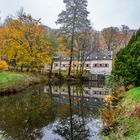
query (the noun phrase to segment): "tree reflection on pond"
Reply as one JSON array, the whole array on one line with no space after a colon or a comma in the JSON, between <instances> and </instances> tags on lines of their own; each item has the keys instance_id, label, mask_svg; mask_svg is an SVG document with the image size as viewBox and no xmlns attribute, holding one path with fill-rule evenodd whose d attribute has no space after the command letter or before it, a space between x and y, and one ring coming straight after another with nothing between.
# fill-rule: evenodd
<instances>
[{"instance_id":1,"label":"tree reflection on pond","mask_svg":"<svg viewBox=\"0 0 140 140\"><path fill-rule=\"evenodd\" d=\"M63 137L64 139L69 140L87 140L94 134L91 134L90 129L87 125L91 120L90 115L89 113L88 116L87 118L87 111L88 107L87 105L85 109L84 105L85 105L83 93L82 87L76 87L75 91L77 96L79 97L79 99L78 101L76 100L76 105L75 103L75 99L77 99L78 98L73 98L71 91L72 90L70 85L67 85L67 90L68 94L67 99L68 97L68 101L69 107L68 105L67 110L65 109L62 116L61 117L58 122L53 131ZM79 93L79 89L80 91L80 96ZM79 100L81 102L78 102Z\"/></svg>"},{"instance_id":2,"label":"tree reflection on pond","mask_svg":"<svg viewBox=\"0 0 140 140\"><path fill-rule=\"evenodd\" d=\"M28 139L42 138L43 134L41 130L41 129L47 125L55 119L55 109L54 111L52 107L53 105L51 100L50 97L49 97L42 93L37 89L32 89L31 93L30 93L19 95L12 96L8 97L4 97L0 99L0 107L1 105L0 112L1 115L0 120L0 128L5 131L8 135L14 138L19 140ZM30 92L30 90L27 91Z\"/></svg>"},{"instance_id":3,"label":"tree reflection on pond","mask_svg":"<svg viewBox=\"0 0 140 140\"><path fill-rule=\"evenodd\" d=\"M56 139L67 140L88 140L93 137L95 140L99 140L99 136L93 136L94 131L98 133L99 129L93 122L97 119L99 123L98 109L102 104L102 99L98 98L91 97L89 96L85 97L84 85L71 85L53 86L49 85L47 86L48 90L44 89L44 84L43 85L31 87L24 91L23 93L9 96L0 97L0 115L1 113L0 122L0 130L5 132L7 134L6 138L17 140L34 140L38 139L47 140L47 139L52 140ZM93 124L93 126L90 125Z\"/></svg>"}]
</instances>

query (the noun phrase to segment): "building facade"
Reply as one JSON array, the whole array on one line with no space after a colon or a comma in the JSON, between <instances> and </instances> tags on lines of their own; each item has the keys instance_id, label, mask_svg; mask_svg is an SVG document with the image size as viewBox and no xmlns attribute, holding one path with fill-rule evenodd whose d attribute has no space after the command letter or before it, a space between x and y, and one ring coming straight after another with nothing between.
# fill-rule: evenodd
<instances>
[{"instance_id":1,"label":"building facade","mask_svg":"<svg viewBox=\"0 0 140 140\"><path fill-rule=\"evenodd\" d=\"M79 64L76 60L73 60L72 65L72 70L76 70L78 66L79 65L84 64L84 71L91 74L100 75L110 75L112 70L112 52L110 51L99 51L95 52L90 52L86 54L86 58L83 63L80 60ZM54 61L53 66L53 70L59 70L61 68L62 71L67 71L68 69L69 64L69 60L70 59L66 58L61 59L61 63L59 58L58 58ZM49 67L45 67L45 69L49 69Z\"/></svg>"}]
</instances>

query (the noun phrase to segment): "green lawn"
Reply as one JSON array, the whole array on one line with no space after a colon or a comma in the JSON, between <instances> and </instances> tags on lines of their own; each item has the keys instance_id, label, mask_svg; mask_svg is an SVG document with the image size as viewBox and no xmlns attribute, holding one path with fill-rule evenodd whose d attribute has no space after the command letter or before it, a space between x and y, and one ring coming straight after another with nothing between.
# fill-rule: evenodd
<instances>
[{"instance_id":1,"label":"green lawn","mask_svg":"<svg viewBox=\"0 0 140 140\"><path fill-rule=\"evenodd\" d=\"M138 88L135 88L131 90L130 90L126 93L126 97L125 98L129 100L134 100L135 101L140 100L140 87L136 87Z\"/></svg>"},{"instance_id":2,"label":"green lawn","mask_svg":"<svg viewBox=\"0 0 140 140\"><path fill-rule=\"evenodd\" d=\"M18 73L8 72L0 72L0 89L3 88L7 88L7 87L19 84L24 84L22 83L27 84L29 83L27 83L28 81L27 75Z\"/></svg>"},{"instance_id":3,"label":"green lawn","mask_svg":"<svg viewBox=\"0 0 140 140\"><path fill-rule=\"evenodd\" d=\"M38 74L35 75L31 73L26 73L10 72L0 72L0 93L7 92L12 92L21 91L21 89L23 89L30 85L35 84L36 84L47 81L47 76L42 75ZM65 79L67 75L67 71L62 71L62 75L63 75ZM57 73L60 71L53 71L53 73Z\"/></svg>"},{"instance_id":4,"label":"green lawn","mask_svg":"<svg viewBox=\"0 0 140 140\"><path fill-rule=\"evenodd\" d=\"M23 89L32 84L37 84L45 81L46 80L44 76L39 75L35 75L26 73L22 73L10 72L0 72L0 93L3 92L14 92L19 91Z\"/></svg>"}]
</instances>

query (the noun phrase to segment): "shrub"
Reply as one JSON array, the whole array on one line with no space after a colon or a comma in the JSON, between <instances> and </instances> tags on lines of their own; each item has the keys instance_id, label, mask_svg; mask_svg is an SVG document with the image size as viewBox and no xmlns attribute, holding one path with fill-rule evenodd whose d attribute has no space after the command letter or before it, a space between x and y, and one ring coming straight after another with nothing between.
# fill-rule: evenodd
<instances>
[{"instance_id":1,"label":"shrub","mask_svg":"<svg viewBox=\"0 0 140 140\"><path fill-rule=\"evenodd\" d=\"M104 99L105 103L110 104L112 104L113 98L111 95L107 95Z\"/></svg>"},{"instance_id":2,"label":"shrub","mask_svg":"<svg viewBox=\"0 0 140 140\"><path fill-rule=\"evenodd\" d=\"M135 88L135 86L131 84L131 85L128 86L127 89L130 90L134 88Z\"/></svg>"},{"instance_id":3,"label":"shrub","mask_svg":"<svg viewBox=\"0 0 140 140\"><path fill-rule=\"evenodd\" d=\"M5 61L1 61L0 59L0 71L3 71L8 70L8 65Z\"/></svg>"}]
</instances>

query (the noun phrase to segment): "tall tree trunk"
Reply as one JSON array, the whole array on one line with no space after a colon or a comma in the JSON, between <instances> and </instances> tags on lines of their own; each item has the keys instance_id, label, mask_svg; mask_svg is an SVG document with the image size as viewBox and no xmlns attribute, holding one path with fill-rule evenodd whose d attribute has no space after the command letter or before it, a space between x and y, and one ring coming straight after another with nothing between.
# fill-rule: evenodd
<instances>
[{"instance_id":1,"label":"tall tree trunk","mask_svg":"<svg viewBox=\"0 0 140 140\"><path fill-rule=\"evenodd\" d=\"M67 77L69 78L71 74L71 68L73 55L74 39L75 31L75 21L76 13L76 9L74 9L74 13L73 22L72 30L71 41L71 45L70 58L69 65L68 76Z\"/></svg>"},{"instance_id":2,"label":"tall tree trunk","mask_svg":"<svg viewBox=\"0 0 140 140\"><path fill-rule=\"evenodd\" d=\"M15 59L14 64L14 71L16 71L17 63Z\"/></svg>"},{"instance_id":3,"label":"tall tree trunk","mask_svg":"<svg viewBox=\"0 0 140 140\"><path fill-rule=\"evenodd\" d=\"M61 58L60 56L60 61L59 66L60 64L59 69L59 75L61 75Z\"/></svg>"},{"instance_id":4,"label":"tall tree trunk","mask_svg":"<svg viewBox=\"0 0 140 140\"><path fill-rule=\"evenodd\" d=\"M74 35L72 35L71 44L70 59L69 64L68 75L68 79L70 77L71 73L72 60L73 56L73 49L74 39Z\"/></svg>"},{"instance_id":5,"label":"tall tree trunk","mask_svg":"<svg viewBox=\"0 0 140 140\"><path fill-rule=\"evenodd\" d=\"M23 63L20 68L20 71L23 72Z\"/></svg>"},{"instance_id":6,"label":"tall tree trunk","mask_svg":"<svg viewBox=\"0 0 140 140\"><path fill-rule=\"evenodd\" d=\"M79 55L80 51L78 49L78 60L76 61L78 61L76 73L78 75L79 66L80 58L80 53Z\"/></svg>"},{"instance_id":7,"label":"tall tree trunk","mask_svg":"<svg viewBox=\"0 0 140 140\"><path fill-rule=\"evenodd\" d=\"M51 66L48 78L50 79L52 75L53 66L54 60L52 58Z\"/></svg>"}]
</instances>

